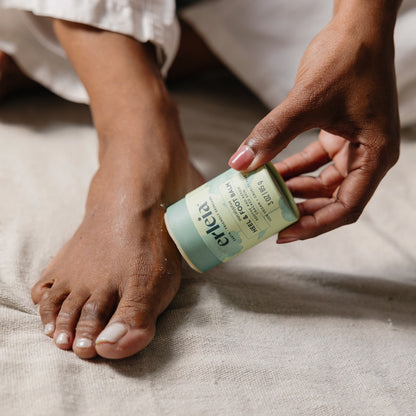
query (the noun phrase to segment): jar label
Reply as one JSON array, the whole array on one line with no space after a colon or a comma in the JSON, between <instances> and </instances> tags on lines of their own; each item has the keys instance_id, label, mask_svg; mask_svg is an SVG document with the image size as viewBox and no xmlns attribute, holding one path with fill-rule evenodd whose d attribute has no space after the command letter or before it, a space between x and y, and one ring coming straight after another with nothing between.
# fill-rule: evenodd
<instances>
[{"instance_id":1,"label":"jar label","mask_svg":"<svg viewBox=\"0 0 416 416\"><path fill-rule=\"evenodd\" d=\"M250 173L241 173L232 169L227 171L186 195L186 206L193 223L202 240L215 257L224 262L250 248L297 221L298 213L293 210L294 203L287 201L288 191L284 192L281 187L285 186L282 179L278 180L276 171L272 174L266 165Z\"/></svg>"}]
</instances>

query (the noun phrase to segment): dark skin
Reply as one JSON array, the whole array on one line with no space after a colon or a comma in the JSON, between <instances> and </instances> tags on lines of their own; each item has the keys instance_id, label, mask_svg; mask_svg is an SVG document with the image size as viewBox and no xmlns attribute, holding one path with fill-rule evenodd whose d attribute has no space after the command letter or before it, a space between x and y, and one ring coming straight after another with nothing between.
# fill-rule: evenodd
<instances>
[{"instance_id":1,"label":"dark skin","mask_svg":"<svg viewBox=\"0 0 416 416\"><path fill-rule=\"evenodd\" d=\"M99 143L99 168L91 183L84 218L75 234L58 253L32 290L32 298L39 306L46 334L52 337L59 348L73 350L80 358L91 358L97 355L111 359L120 359L134 354L146 347L154 336L157 318L173 299L180 284L180 256L164 227L163 218L164 207L176 201L203 181L190 162L179 124L177 112L160 76L152 48L126 36L59 20L54 23L57 36L88 92ZM310 238L356 220L386 172L397 160L399 153L399 123L394 65L393 31L400 0L336 0L333 19L310 43L301 61L294 86L287 98L258 124L229 162L233 168L250 171L269 161L300 133L313 127L322 128L318 141L277 165L294 195L306 199L299 206L302 216L299 222L278 234L280 243ZM188 57L196 58L189 43L187 48L182 48L174 72L178 76L187 74ZM198 67L215 65L212 54L201 54L205 62ZM328 163L319 177L304 176ZM5 68L4 54L0 54L0 70ZM199 39L193 35L199 54L202 46Z\"/></svg>"},{"instance_id":2,"label":"dark skin","mask_svg":"<svg viewBox=\"0 0 416 416\"><path fill-rule=\"evenodd\" d=\"M126 36L94 29L78 24L56 20L54 30L88 92L99 144L99 168L90 185L84 219L74 235L57 254L32 290L32 300L40 305L40 314L48 335L52 337L59 348L73 350L80 358L91 358L98 354L104 358L117 359L132 355L146 347L154 335L157 318L169 304L179 288L181 267L180 256L164 225L163 216L165 207L179 199L201 182L201 178L190 163L180 127L176 108L169 96L159 72L153 49Z\"/></svg>"},{"instance_id":3,"label":"dark skin","mask_svg":"<svg viewBox=\"0 0 416 416\"><path fill-rule=\"evenodd\" d=\"M278 244L310 238L357 220L382 178L398 159L400 138L398 109L394 62L393 30L400 1L380 1L340 0L335 2L334 15L330 23L315 37L306 50L299 66L294 86L285 100L261 120L230 161L230 165L239 170L253 170L270 160L300 133L314 127L322 129L318 141L276 166L286 180L294 196L307 199L299 205L302 218L299 222L279 233ZM300 176L314 171L330 162L318 177ZM241 150L245 153L238 159L238 154Z\"/></svg>"}]
</instances>

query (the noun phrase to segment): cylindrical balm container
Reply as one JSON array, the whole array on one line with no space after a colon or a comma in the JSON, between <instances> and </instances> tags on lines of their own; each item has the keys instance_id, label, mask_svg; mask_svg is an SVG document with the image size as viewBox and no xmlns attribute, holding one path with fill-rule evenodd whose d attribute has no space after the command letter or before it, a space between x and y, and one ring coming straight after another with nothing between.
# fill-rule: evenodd
<instances>
[{"instance_id":1,"label":"cylindrical balm container","mask_svg":"<svg viewBox=\"0 0 416 416\"><path fill-rule=\"evenodd\" d=\"M272 164L269 163L249 173L243 173L230 169L189 193L183 199L168 207L165 216L165 221L168 232L184 258L192 268L199 272L204 272L219 264L227 261L296 222L299 218L299 212L291 194L281 177Z\"/></svg>"}]
</instances>

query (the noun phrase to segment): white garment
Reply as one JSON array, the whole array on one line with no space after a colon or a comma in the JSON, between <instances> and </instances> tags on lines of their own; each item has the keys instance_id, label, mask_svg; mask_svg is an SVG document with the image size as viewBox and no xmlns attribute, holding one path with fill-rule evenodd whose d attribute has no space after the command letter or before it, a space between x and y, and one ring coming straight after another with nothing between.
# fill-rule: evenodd
<instances>
[{"instance_id":1,"label":"white garment","mask_svg":"<svg viewBox=\"0 0 416 416\"><path fill-rule=\"evenodd\" d=\"M130 35L141 42L149 41L157 45L162 74L165 75L176 53L179 40L179 27L175 14L175 0L91 0L87 1L67 0L0 0L0 49L13 56L20 66L28 75L60 96L75 102L88 102L88 96L55 36L52 27L52 17L85 24L106 30Z\"/></svg>"},{"instance_id":2,"label":"white garment","mask_svg":"<svg viewBox=\"0 0 416 416\"><path fill-rule=\"evenodd\" d=\"M273 108L283 100L293 85L300 60L305 49L312 39L327 23L331 19L333 0L210 0L200 2L184 10L182 15L206 41L211 48L221 59L269 108ZM401 120L402 126L416 124L416 0L404 0L399 12L395 32L396 58L396 68Z\"/></svg>"},{"instance_id":3,"label":"white garment","mask_svg":"<svg viewBox=\"0 0 416 416\"><path fill-rule=\"evenodd\" d=\"M270 109L283 101L293 84L300 59L308 43L331 18L333 0L204 0L183 10L181 14L200 34L212 49L223 61ZM130 35L143 42L150 41L159 46L161 54L162 73L165 75L176 53L179 36L179 30L175 14L175 0L92 0L87 1L65 0L0 0L0 48L13 56L28 75L59 95L76 102L88 102L87 94L54 35L50 17L56 17ZM395 33L397 77L401 120L403 126L416 123L416 9L416 0L404 0L400 10Z\"/></svg>"}]
</instances>

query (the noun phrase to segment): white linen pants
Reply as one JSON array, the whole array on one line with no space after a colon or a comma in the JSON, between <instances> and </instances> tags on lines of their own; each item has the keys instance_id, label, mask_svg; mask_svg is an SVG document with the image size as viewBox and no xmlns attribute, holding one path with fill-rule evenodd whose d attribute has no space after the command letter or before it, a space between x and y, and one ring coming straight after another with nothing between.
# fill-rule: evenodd
<instances>
[{"instance_id":1,"label":"white linen pants","mask_svg":"<svg viewBox=\"0 0 416 416\"><path fill-rule=\"evenodd\" d=\"M270 108L279 104L285 97L293 84L298 64L304 50L313 37L331 18L333 0L181 0L177 3L188 6L179 13L200 34L218 57ZM17 0L0 0L0 49L13 56L21 67L28 75L60 96L73 101L88 103L86 92L56 39L51 26L51 17L87 24L96 27L129 35L142 42L152 41L157 47L162 74L166 74L176 54L180 36L174 0ZM416 123L416 11L416 0L404 0L399 14L395 33L397 78L402 126Z\"/></svg>"}]
</instances>

